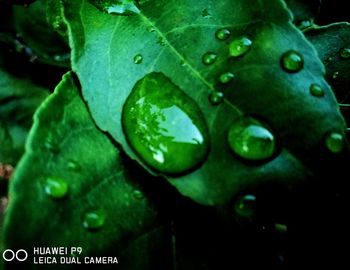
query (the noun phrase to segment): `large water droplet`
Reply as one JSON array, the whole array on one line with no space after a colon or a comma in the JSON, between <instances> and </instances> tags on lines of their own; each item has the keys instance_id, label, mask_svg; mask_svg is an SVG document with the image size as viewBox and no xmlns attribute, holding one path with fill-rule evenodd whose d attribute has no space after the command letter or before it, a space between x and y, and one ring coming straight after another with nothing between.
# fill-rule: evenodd
<instances>
[{"instance_id":1,"label":"large water droplet","mask_svg":"<svg viewBox=\"0 0 350 270\"><path fill-rule=\"evenodd\" d=\"M339 53L340 53L340 57L344 59L349 59L350 57L350 48L342 48Z\"/></svg>"},{"instance_id":2,"label":"large water droplet","mask_svg":"<svg viewBox=\"0 0 350 270\"><path fill-rule=\"evenodd\" d=\"M345 143L345 139L343 135L340 133L336 132L332 132L328 134L326 138L326 146L329 151L333 153L339 153L343 151Z\"/></svg>"},{"instance_id":3,"label":"large water droplet","mask_svg":"<svg viewBox=\"0 0 350 270\"><path fill-rule=\"evenodd\" d=\"M182 173L196 166L205 159L208 151L208 130L203 116L197 104L167 77L161 73L150 73L138 82L137 82L123 107L122 121L125 134L131 146L146 163L157 170L161 172L172 174L177 173Z\"/></svg>"},{"instance_id":4,"label":"large water droplet","mask_svg":"<svg viewBox=\"0 0 350 270\"><path fill-rule=\"evenodd\" d=\"M252 217L254 214L256 210L256 197L253 195L247 195L243 196L239 196L234 205L235 212L239 215L245 217Z\"/></svg>"},{"instance_id":5,"label":"large water droplet","mask_svg":"<svg viewBox=\"0 0 350 270\"><path fill-rule=\"evenodd\" d=\"M234 77L234 74L230 72L229 72L222 74L219 79L219 80L222 84L226 84L232 81Z\"/></svg>"},{"instance_id":6,"label":"large water droplet","mask_svg":"<svg viewBox=\"0 0 350 270\"><path fill-rule=\"evenodd\" d=\"M323 89L320 85L316 84L311 84L310 88L310 92L313 96L318 97L323 97L325 93Z\"/></svg>"},{"instance_id":7,"label":"large water droplet","mask_svg":"<svg viewBox=\"0 0 350 270\"><path fill-rule=\"evenodd\" d=\"M219 40L227 40L229 38L231 34L230 30L229 30L225 28L220 28L222 29L217 30L215 34L216 38Z\"/></svg>"},{"instance_id":8,"label":"large water droplet","mask_svg":"<svg viewBox=\"0 0 350 270\"><path fill-rule=\"evenodd\" d=\"M143 60L143 56L140 54L138 54L134 56L133 60L135 64L141 64Z\"/></svg>"},{"instance_id":9,"label":"large water droplet","mask_svg":"<svg viewBox=\"0 0 350 270\"><path fill-rule=\"evenodd\" d=\"M92 231L97 230L103 227L105 223L105 216L104 212L103 212L99 210L95 211L87 212L84 216L83 224L84 228L85 228Z\"/></svg>"},{"instance_id":10,"label":"large water droplet","mask_svg":"<svg viewBox=\"0 0 350 270\"><path fill-rule=\"evenodd\" d=\"M54 177L48 177L46 180L44 188L46 194L55 199L60 199L64 197L65 197L68 191L68 185L66 181L60 178Z\"/></svg>"},{"instance_id":11,"label":"large water droplet","mask_svg":"<svg viewBox=\"0 0 350 270\"><path fill-rule=\"evenodd\" d=\"M243 36L238 38L237 38L232 41L229 46L230 55L233 57L239 57L245 55L251 48L253 43L250 38L246 37L248 36Z\"/></svg>"},{"instance_id":12,"label":"large water droplet","mask_svg":"<svg viewBox=\"0 0 350 270\"><path fill-rule=\"evenodd\" d=\"M313 25L313 21L311 20L303 20L301 21L296 23L297 27L301 30L304 30L312 26Z\"/></svg>"},{"instance_id":13,"label":"large water droplet","mask_svg":"<svg viewBox=\"0 0 350 270\"><path fill-rule=\"evenodd\" d=\"M107 13L111 14L122 15L127 16L140 13L140 10L138 6L137 1L129 0L89 0L90 4L91 3L100 10Z\"/></svg>"},{"instance_id":14,"label":"large water droplet","mask_svg":"<svg viewBox=\"0 0 350 270\"><path fill-rule=\"evenodd\" d=\"M293 50L290 50L283 54L281 58L281 65L284 70L291 73L295 73L300 71L303 67L304 63L303 57L297 52Z\"/></svg>"},{"instance_id":15,"label":"large water droplet","mask_svg":"<svg viewBox=\"0 0 350 270\"><path fill-rule=\"evenodd\" d=\"M224 94L222 92L214 91L209 95L209 100L212 105L218 105L223 102Z\"/></svg>"},{"instance_id":16,"label":"large water droplet","mask_svg":"<svg viewBox=\"0 0 350 270\"><path fill-rule=\"evenodd\" d=\"M276 146L275 137L269 129L259 121L253 118L249 117L243 117L238 120L231 125L228 135L228 141L230 146L234 153L241 157L245 159L252 160L262 160L270 158L274 155L276 150Z\"/></svg>"},{"instance_id":17,"label":"large water droplet","mask_svg":"<svg viewBox=\"0 0 350 270\"><path fill-rule=\"evenodd\" d=\"M216 54L212 52L208 52L206 53L202 56L202 60L203 64L207 65L211 65L211 64L215 63L215 62L217 59L217 54Z\"/></svg>"}]
</instances>

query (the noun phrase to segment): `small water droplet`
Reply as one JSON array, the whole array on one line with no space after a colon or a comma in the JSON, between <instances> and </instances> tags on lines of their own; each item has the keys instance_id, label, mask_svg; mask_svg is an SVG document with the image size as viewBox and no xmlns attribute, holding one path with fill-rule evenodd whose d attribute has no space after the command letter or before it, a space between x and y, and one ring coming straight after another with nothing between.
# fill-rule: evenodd
<instances>
[{"instance_id":1,"label":"small water droplet","mask_svg":"<svg viewBox=\"0 0 350 270\"><path fill-rule=\"evenodd\" d=\"M243 117L238 120L231 125L228 135L228 141L231 148L234 153L243 158L249 160L262 160L270 158L274 155L276 150L276 146L275 137L269 129L259 121L253 118L249 117Z\"/></svg>"},{"instance_id":2,"label":"small water droplet","mask_svg":"<svg viewBox=\"0 0 350 270\"><path fill-rule=\"evenodd\" d=\"M278 223L277 223L273 225L275 226L274 227L277 232L282 233L286 233L288 229L287 225Z\"/></svg>"},{"instance_id":3,"label":"small water droplet","mask_svg":"<svg viewBox=\"0 0 350 270\"><path fill-rule=\"evenodd\" d=\"M54 177L48 177L46 180L44 188L46 194L55 199L60 199L64 197L65 197L68 191L68 185L66 181L60 178Z\"/></svg>"},{"instance_id":4,"label":"small water droplet","mask_svg":"<svg viewBox=\"0 0 350 270\"><path fill-rule=\"evenodd\" d=\"M226 84L230 82L234 79L234 74L230 72L229 72L222 74L219 79L219 80L222 84Z\"/></svg>"},{"instance_id":5,"label":"small water droplet","mask_svg":"<svg viewBox=\"0 0 350 270\"><path fill-rule=\"evenodd\" d=\"M220 28L222 29L217 30L215 34L215 35L218 40L226 40L230 37L231 33L229 29L224 28Z\"/></svg>"},{"instance_id":6,"label":"small water droplet","mask_svg":"<svg viewBox=\"0 0 350 270\"><path fill-rule=\"evenodd\" d=\"M138 200L142 200L144 197L143 193L139 190L134 190L133 193L134 198Z\"/></svg>"},{"instance_id":7,"label":"small water droplet","mask_svg":"<svg viewBox=\"0 0 350 270\"><path fill-rule=\"evenodd\" d=\"M339 75L339 72L337 71L333 73L332 78L333 79L335 80L338 79Z\"/></svg>"},{"instance_id":8,"label":"small water droplet","mask_svg":"<svg viewBox=\"0 0 350 270\"><path fill-rule=\"evenodd\" d=\"M202 17L207 18L211 18L212 17L209 11L207 10L209 9L203 9L202 12Z\"/></svg>"},{"instance_id":9,"label":"small water droplet","mask_svg":"<svg viewBox=\"0 0 350 270\"><path fill-rule=\"evenodd\" d=\"M350 48L342 48L340 51L340 57L344 59L349 59L350 57Z\"/></svg>"},{"instance_id":10,"label":"small water droplet","mask_svg":"<svg viewBox=\"0 0 350 270\"><path fill-rule=\"evenodd\" d=\"M320 85L316 84L311 84L310 88L310 92L313 96L318 97L322 97L326 94L325 93L323 89Z\"/></svg>"},{"instance_id":11,"label":"small water droplet","mask_svg":"<svg viewBox=\"0 0 350 270\"><path fill-rule=\"evenodd\" d=\"M209 95L209 100L212 105L218 105L223 102L223 100L224 96L222 92L214 91Z\"/></svg>"},{"instance_id":12,"label":"small water droplet","mask_svg":"<svg viewBox=\"0 0 350 270\"><path fill-rule=\"evenodd\" d=\"M217 54L216 54L212 52L209 52L205 53L202 57L202 61L204 65L210 65L216 62L217 58Z\"/></svg>"},{"instance_id":13,"label":"small water droplet","mask_svg":"<svg viewBox=\"0 0 350 270\"><path fill-rule=\"evenodd\" d=\"M313 21L311 20L303 20L301 21L296 24L297 26L300 30L304 30L312 26L313 25Z\"/></svg>"},{"instance_id":14,"label":"small water droplet","mask_svg":"<svg viewBox=\"0 0 350 270\"><path fill-rule=\"evenodd\" d=\"M234 205L235 212L239 215L243 217L251 217L255 214L256 208L256 197L253 195L246 195L242 196L239 196Z\"/></svg>"},{"instance_id":15,"label":"small water droplet","mask_svg":"<svg viewBox=\"0 0 350 270\"><path fill-rule=\"evenodd\" d=\"M127 16L137 14L141 13L140 12L140 10L136 1L130 0L102 0L104 1L98 0L89 0L90 4L91 3L100 10L109 14L122 15Z\"/></svg>"},{"instance_id":16,"label":"small water droplet","mask_svg":"<svg viewBox=\"0 0 350 270\"><path fill-rule=\"evenodd\" d=\"M94 231L100 229L104 226L105 222L105 217L106 219L104 212L97 210L98 211L94 211L88 212L84 215L83 226L88 230Z\"/></svg>"},{"instance_id":17,"label":"small water droplet","mask_svg":"<svg viewBox=\"0 0 350 270\"><path fill-rule=\"evenodd\" d=\"M140 54L138 54L134 56L133 60L135 64L141 64L143 60L143 56Z\"/></svg>"},{"instance_id":18,"label":"small water droplet","mask_svg":"<svg viewBox=\"0 0 350 270\"><path fill-rule=\"evenodd\" d=\"M241 36L243 37L236 38L230 43L229 47L230 55L233 57L239 57L245 55L251 48L253 43L251 39L246 36Z\"/></svg>"},{"instance_id":19,"label":"small water droplet","mask_svg":"<svg viewBox=\"0 0 350 270\"><path fill-rule=\"evenodd\" d=\"M150 73L136 83L123 108L122 118L123 128L128 141L134 150L148 165L161 172L172 174L178 173L182 173L194 167L205 160L208 150L208 131L207 126L201 111L195 101L188 96L176 85L162 73Z\"/></svg>"},{"instance_id":20,"label":"small water droplet","mask_svg":"<svg viewBox=\"0 0 350 270\"><path fill-rule=\"evenodd\" d=\"M339 153L343 151L345 143L345 139L343 135L340 133L336 132L332 132L328 134L326 138L326 146L329 151L333 153Z\"/></svg>"},{"instance_id":21,"label":"small water droplet","mask_svg":"<svg viewBox=\"0 0 350 270\"><path fill-rule=\"evenodd\" d=\"M165 46L166 44L166 42L164 38L160 37L159 37L156 43L160 45L161 46Z\"/></svg>"},{"instance_id":22,"label":"small water droplet","mask_svg":"<svg viewBox=\"0 0 350 270\"><path fill-rule=\"evenodd\" d=\"M149 26L147 29L148 32L150 33L155 32L155 28L153 26Z\"/></svg>"},{"instance_id":23,"label":"small water droplet","mask_svg":"<svg viewBox=\"0 0 350 270\"><path fill-rule=\"evenodd\" d=\"M44 144L45 148L49 151L55 154L57 154L59 151L59 147L57 143L53 140L51 136L48 136Z\"/></svg>"},{"instance_id":24,"label":"small water droplet","mask_svg":"<svg viewBox=\"0 0 350 270\"><path fill-rule=\"evenodd\" d=\"M295 73L300 71L303 67L304 63L303 57L297 52L293 50L290 50L283 54L281 58L281 65L284 70L291 73Z\"/></svg>"},{"instance_id":25,"label":"small water droplet","mask_svg":"<svg viewBox=\"0 0 350 270\"><path fill-rule=\"evenodd\" d=\"M68 170L75 171L80 171L81 168L79 164L75 161L68 161L67 166Z\"/></svg>"}]
</instances>

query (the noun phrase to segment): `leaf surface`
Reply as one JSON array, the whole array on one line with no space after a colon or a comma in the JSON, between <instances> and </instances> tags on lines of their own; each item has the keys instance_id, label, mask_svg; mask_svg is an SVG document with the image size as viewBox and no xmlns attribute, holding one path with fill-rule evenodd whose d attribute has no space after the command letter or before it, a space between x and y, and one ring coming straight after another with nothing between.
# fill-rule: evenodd
<instances>
[{"instance_id":1,"label":"leaf surface","mask_svg":"<svg viewBox=\"0 0 350 270\"><path fill-rule=\"evenodd\" d=\"M325 149L323 141L329 131L344 132L344 122L339 112L335 98L323 77L324 69L313 48L291 23L291 15L280 0L242 1L195 1L191 0L169 1L143 1L139 6L140 12L131 16L118 16L104 13L86 0L73 1L63 1L72 51L72 65L82 85L83 95L98 126L109 133L123 148L130 157L137 160L145 167L154 173L159 173L150 167L130 145L123 130L122 113L126 101L132 91L154 72L162 74L196 103L204 116L210 135L210 150L206 161L200 166L181 175L167 175L167 179L183 194L202 204L212 205L225 203L242 190L272 182L292 184L307 179L311 171L320 167L321 161L320 155ZM267 123L275 134L278 150L273 158L258 164L247 162L234 155L230 149L227 138L231 124L240 119L244 115L252 115ZM292 73L281 68L281 56L292 50L298 52L305 62L301 71ZM230 43L243 36L249 38L252 42L250 50L240 57L230 57ZM211 105L207 97L216 90L223 93L225 101L217 106ZM310 95L310 84L319 84L326 94L321 98ZM226 27L232 35L225 41L215 38L216 31ZM226 84L219 83L219 77L226 72L234 73L234 79ZM203 64L202 59L206 53L214 53L218 58L211 64ZM179 160L191 157L179 155ZM160 102L165 101L165 97L159 97ZM161 87L155 91L162 92Z\"/></svg>"}]
</instances>

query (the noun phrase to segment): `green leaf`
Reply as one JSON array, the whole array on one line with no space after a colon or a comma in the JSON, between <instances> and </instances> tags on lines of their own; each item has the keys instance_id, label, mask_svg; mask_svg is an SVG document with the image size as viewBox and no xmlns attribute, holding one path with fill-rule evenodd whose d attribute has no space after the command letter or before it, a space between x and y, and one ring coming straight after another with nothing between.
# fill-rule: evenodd
<instances>
[{"instance_id":1,"label":"green leaf","mask_svg":"<svg viewBox=\"0 0 350 270\"><path fill-rule=\"evenodd\" d=\"M48 95L48 91L33 84L31 81L17 78L0 69L0 163L15 165L24 151L24 146L28 131L32 124L32 116L37 108Z\"/></svg>"},{"instance_id":2,"label":"green leaf","mask_svg":"<svg viewBox=\"0 0 350 270\"><path fill-rule=\"evenodd\" d=\"M167 179L183 194L200 203L210 205L226 203L240 191L271 182L289 184L297 183L308 178L312 171L319 171L324 155L333 156L327 151L324 140L327 134L332 131L343 134L345 127L332 92L323 78L324 68L318 58L314 49L291 23L291 15L280 0L260 0L253 3L244 0L216 1L207 0L203 1L183 0L174 2L165 0L145 1L139 5L140 13L128 16L118 16L104 13L85 0L73 1L63 1L72 51L72 65L82 85L83 95L98 126L109 133L123 148L128 155L156 174L164 170L147 163L147 158L138 148L144 137L147 143L147 128L154 138L160 138L159 142L168 141L173 137L184 138L197 127L202 136L205 129L198 128L204 115L210 138L203 141L210 144L207 159L192 169L177 175L167 175ZM241 118L243 114L260 120L249 120L241 122L241 149L231 142L234 152L243 153L245 142L260 148L257 154L261 157L268 157L262 152L268 139L274 142L268 145L275 155L257 162L238 157L229 147L228 139L230 127ZM128 130L128 139L124 133L122 119L126 101L134 99L141 93L151 100L151 104L140 102L127 105L138 112L132 121L146 121L144 130ZM190 160L195 151L184 151L182 146L178 143L179 155L175 152L176 147L171 145L172 152L166 155L172 155L171 160ZM208 99L215 91L223 93L224 99L220 105L212 105ZM310 95L310 87L313 83L319 85L325 93L321 98ZM181 114L172 114L169 103L173 103L175 108L184 107ZM231 34L226 38L224 34L217 35L217 30L227 28ZM227 83L220 83L233 76L220 76L231 72L235 77ZM192 106L193 116L186 104L193 104L193 100L197 104ZM169 136L157 137L157 133L168 132ZM150 144L149 151L158 143L155 139ZM155 155L154 159L162 160L161 155ZM256 130L254 125L261 122L261 126ZM174 88L174 95L167 94L170 90ZM162 151L160 143L156 154ZM160 81L165 81L164 90ZM245 155L251 159L255 156Z\"/></svg>"},{"instance_id":3,"label":"green leaf","mask_svg":"<svg viewBox=\"0 0 350 270\"><path fill-rule=\"evenodd\" d=\"M83 253L79 256L83 262L83 256L117 256L120 264L110 266L122 269L169 269L168 264L170 244L166 220L160 216L153 200L148 197L151 191L142 188L142 181L147 182L147 187L158 182L136 166L129 170L130 162L122 156L106 135L96 128L78 92L72 76L68 74L50 97L46 100L35 115L35 121L28 140L26 153L16 170L10 186L10 205L6 214L4 235L6 248L16 249L21 248L29 252L30 259L25 267L34 268L32 248L53 246L72 247L83 247ZM156 251L159 257L151 256ZM66 257L71 257L70 250ZM139 256L136 261L132 256Z\"/></svg>"},{"instance_id":4,"label":"green leaf","mask_svg":"<svg viewBox=\"0 0 350 270\"><path fill-rule=\"evenodd\" d=\"M33 52L33 55L37 57L41 61L45 63L63 67L70 67L70 54L69 49L64 38L55 31L64 32L64 26L63 28L59 16L52 16L53 12L57 10L55 5L47 5L47 0L41 0L35 2L28 7L17 6L13 7L14 19L14 24L17 32Z\"/></svg>"},{"instance_id":5,"label":"green leaf","mask_svg":"<svg viewBox=\"0 0 350 270\"><path fill-rule=\"evenodd\" d=\"M350 93L349 89L350 79L350 23L336 23L331 25L320 27L314 27L305 32L306 37L311 41L317 50L319 56L323 62L326 68L326 78L334 90L340 103L350 101Z\"/></svg>"}]
</instances>

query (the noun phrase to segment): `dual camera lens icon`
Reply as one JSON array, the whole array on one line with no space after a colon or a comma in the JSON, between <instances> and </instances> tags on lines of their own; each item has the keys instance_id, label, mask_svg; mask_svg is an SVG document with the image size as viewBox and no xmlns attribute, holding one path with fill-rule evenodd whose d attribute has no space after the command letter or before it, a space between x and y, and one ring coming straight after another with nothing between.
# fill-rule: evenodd
<instances>
[{"instance_id":1,"label":"dual camera lens icon","mask_svg":"<svg viewBox=\"0 0 350 270\"><path fill-rule=\"evenodd\" d=\"M16 251L14 251L10 249L6 249L3 253L2 256L5 261L10 262L14 260L21 262L25 261L28 257L28 253L23 249L20 249Z\"/></svg>"}]
</instances>

